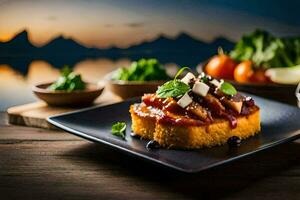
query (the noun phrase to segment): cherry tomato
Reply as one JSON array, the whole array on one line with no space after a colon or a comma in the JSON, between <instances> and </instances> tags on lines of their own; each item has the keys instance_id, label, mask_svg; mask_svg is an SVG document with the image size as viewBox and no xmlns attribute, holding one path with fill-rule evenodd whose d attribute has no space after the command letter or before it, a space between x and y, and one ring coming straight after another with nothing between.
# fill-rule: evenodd
<instances>
[{"instance_id":1,"label":"cherry tomato","mask_svg":"<svg viewBox=\"0 0 300 200\"><path fill-rule=\"evenodd\" d=\"M211 58L210 60L205 67L205 72L213 77L220 78L229 79L233 79L233 73L236 66L236 64L234 60L233 60L228 56L224 54L220 54L222 55L217 55Z\"/></svg>"},{"instance_id":2,"label":"cherry tomato","mask_svg":"<svg viewBox=\"0 0 300 200\"><path fill-rule=\"evenodd\" d=\"M244 61L237 65L234 71L234 79L238 82L242 83L246 83L251 81L250 79L254 72L253 73L252 65L253 63L251 61L247 60L248 61Z\"/></svg>"},{"instance_id":3,"label":"cherry tomato","mask_svg":"<svg viewBox=\"0 0 300 200\"><path fill-rule=\"evenodd\" d=\"M261 83L265 83L270 82L268 78L265 74L265 70L258 69L260 70L255 70L251 77L250 76L250 81L252 82Z\"/></svg>"}]
</instances>

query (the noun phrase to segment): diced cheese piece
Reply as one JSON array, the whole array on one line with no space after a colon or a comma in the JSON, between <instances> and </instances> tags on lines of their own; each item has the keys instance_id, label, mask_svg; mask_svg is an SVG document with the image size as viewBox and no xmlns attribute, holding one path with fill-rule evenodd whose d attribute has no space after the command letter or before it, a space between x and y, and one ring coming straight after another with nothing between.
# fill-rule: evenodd
<instances>
[{"instance_id":1,"label":"diced cheese piece","mask_svg":"<svg viewBox=\"0 0 300 200\"><path fill-rule=\"evenodd\" d=\"M193 102L192 98L187 94L189 93L185 93L179 100L177 103L180 107L184 108L186 107Z\"/></svg>"},{"instance_id":2,"label":"diced cheese piece","mask_svg":"<svg viewBox=\"0 0 300 200\"><path fill-rule=\"evenodd\" d=\"M191 80L194 79L195 79L194 73L193 75L191 72L188 72L185 76L185 77L181 79L181 81L188 85Z\"/></svg>"},{"instance_id":3,"label":"diced cheese piece","mask_svg":"<svg viewBox=\"0 0 300 200\"><path fill-rule=\"evenodd\" d=\"M236 102L231 100L227 100L224 102L234 110L238 112L239 114L241 112L243 103L242 101Z\"/></svg>"},{"instance_id":4,"label":"diced cheese piece","mask_svg":"<svg viewBox=\"0 0 300 200\"><path fill-rule=\"evenodd\" d=\"M202 82L197 81L194 85L192 89L192 91L196 94L204 97L205 96L206 96L209 90L209 86L206 84Z\"/></svg>"},{"instance_id":5,"label":"diced cheese piece","mask_svg":"<svg viewBox=\"0 0 300 200\"><path fill-rule=\"evenodd\" d=\"M233 102L232 105L233 109L234 109L239 113L241 113L243 102L241 101L239 102Z\"/></svg>"},{"instance_id":6,"label":"diced cheese piece","mask_svg":"<svg viewBox=\"0 0 300 200\"><path fill-rule=\"evenodd\" d=\"M218 88L222 85L221 84L218 80L214 79L211 81L210 82L210 83Z\"/></svg>"}]
</instances>

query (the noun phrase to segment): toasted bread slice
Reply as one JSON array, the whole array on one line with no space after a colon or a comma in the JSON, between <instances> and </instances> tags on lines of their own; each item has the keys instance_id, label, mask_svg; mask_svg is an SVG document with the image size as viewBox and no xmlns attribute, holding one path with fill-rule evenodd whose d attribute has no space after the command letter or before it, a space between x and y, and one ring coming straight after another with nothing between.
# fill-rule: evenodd
<instances>
[{"instance_id":1,"label":"toasted bread slice","mask_svg":"<svg viewBox=\"0 0 300 200\"><path fill-rule=\"evenodd\" d=\"M132 119L132 128L133 132L143 138L151 140L155 140L163 147L170 148L193 149L216 146L224 144L231 136L237 136L243 139L247 138L254 135L260 131L260 113L258 108L252 112L248 115L244 116L239 116L237 119L237 126L234 128L231 127L229 123L226 119L216 119L211 123L199 126L178 126L171 124L159 123L153 115L152 117L139 115L135 112L133 104L130 108L130 111Z\"/></svg>"}]
</instances>

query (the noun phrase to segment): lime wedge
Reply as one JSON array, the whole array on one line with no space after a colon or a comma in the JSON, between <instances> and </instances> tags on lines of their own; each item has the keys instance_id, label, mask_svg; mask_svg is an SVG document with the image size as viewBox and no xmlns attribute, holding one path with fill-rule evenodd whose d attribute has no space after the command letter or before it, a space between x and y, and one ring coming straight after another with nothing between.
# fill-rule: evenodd
<instances>
[{"instance_id":1,"label":"lime wedge","mask_svg":"<svg viewBox=\"0 0 300 200\"><path fill-rule=\"evenodd\" d=\"M300 81L300 65L296 65L298 66L283 68L274 68L268 69L265 73L273 82L283 84L298 84Z\"/></svg>"}]
</instances>

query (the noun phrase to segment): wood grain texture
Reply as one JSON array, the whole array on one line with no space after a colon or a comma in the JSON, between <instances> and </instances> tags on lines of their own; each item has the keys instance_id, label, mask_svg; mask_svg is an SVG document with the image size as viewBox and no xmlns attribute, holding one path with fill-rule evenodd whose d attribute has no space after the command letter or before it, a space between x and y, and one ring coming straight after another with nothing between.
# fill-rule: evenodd
<instances>
[{"instance_id":1,"label":"wood grain texture","mask_svg":"<svg viewBox=\"0 0 300 200\"><path fill-rule=\"evenodd\" d=\"M8 118L8 122L11 124L42 128L51 129L56 129L54 126L49 123L48 123L46 119L50 116L55 115L80 109L80 107L75 108L65 107L58 107L48 106L45 102L39 101L40 102L35 102L23 105L16 106L12 107L7 110ZM116 97L112 93L108 91L104 91L102 95L95 101L95 105L102 105L114 103L120 101L120 98Z\"/></svg>"},{"instance_id":2,"label":"wood grain texture","mask_svg":"<svg viewBox=\"0 0 300 200\"><path fill-rule=\"evenodd\" d=\"M34 128L9 125L7 125L5 113L0 113L0 199L136 199L214 199L218 198L239 199L300 199L300 140L273 148L222 166L216 167L198 174L184 174L154 165L123 154L117 151L102 145L92 143L64 132Z\"/></svg>"}]
</instances>

